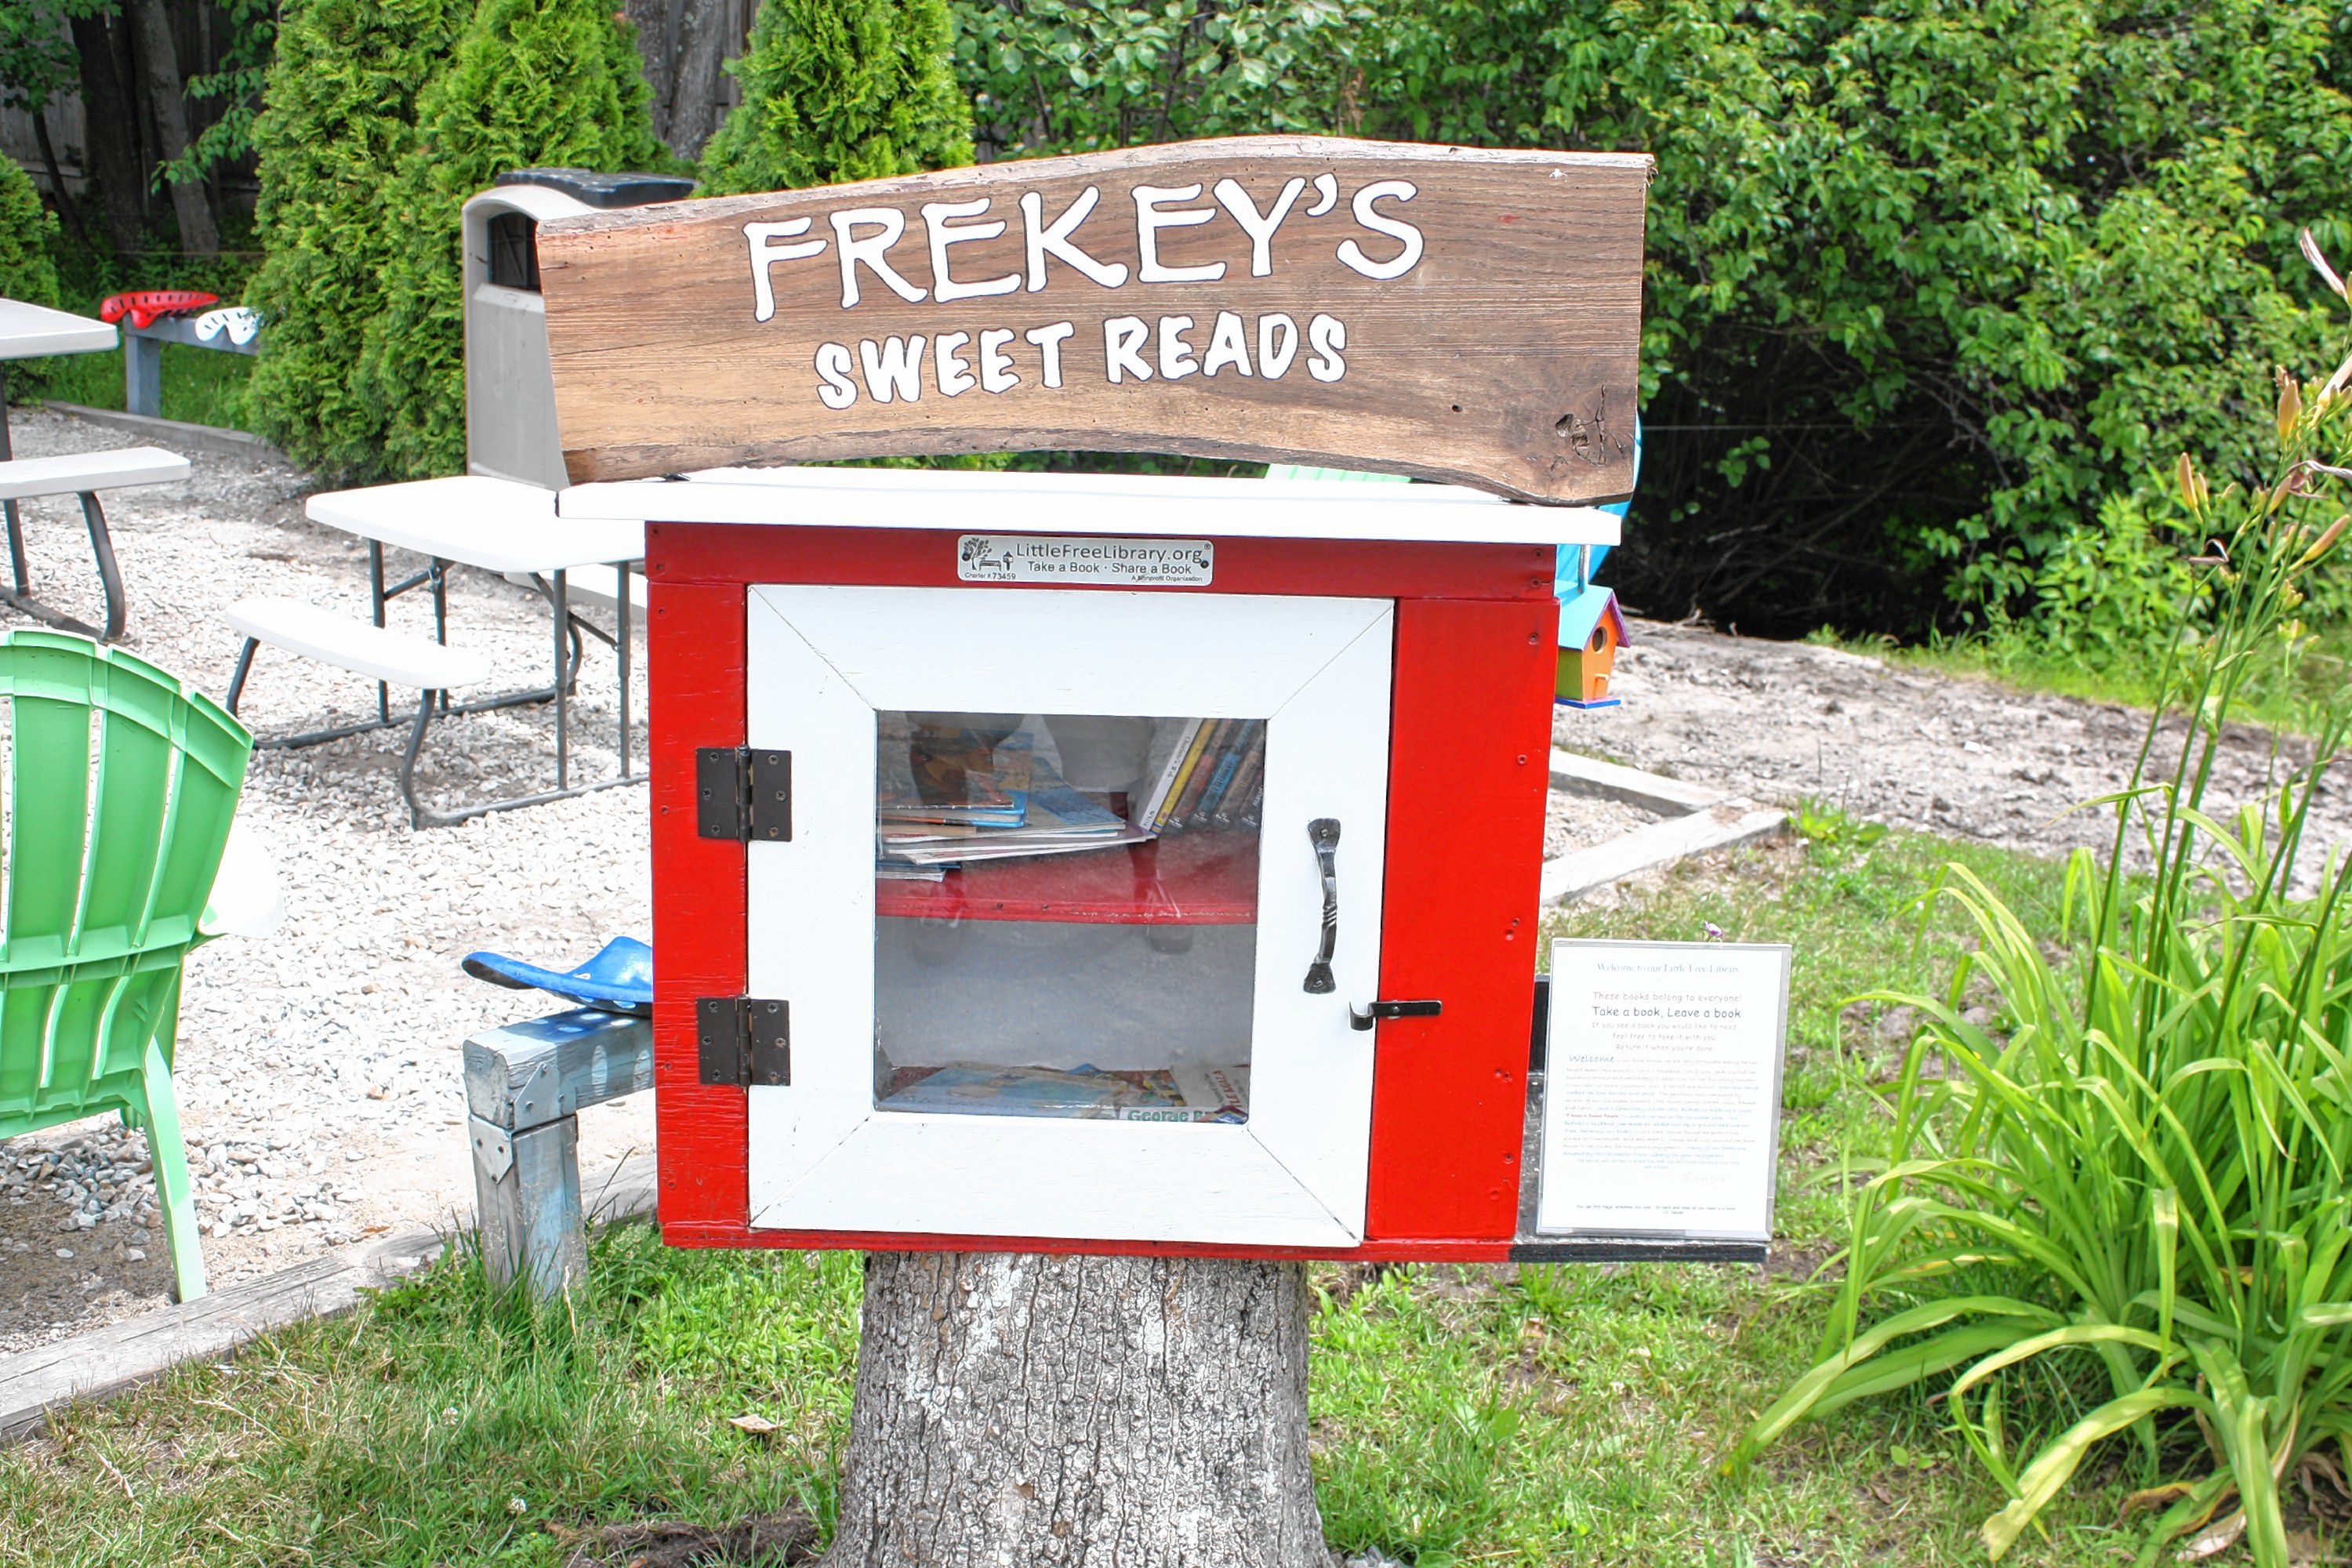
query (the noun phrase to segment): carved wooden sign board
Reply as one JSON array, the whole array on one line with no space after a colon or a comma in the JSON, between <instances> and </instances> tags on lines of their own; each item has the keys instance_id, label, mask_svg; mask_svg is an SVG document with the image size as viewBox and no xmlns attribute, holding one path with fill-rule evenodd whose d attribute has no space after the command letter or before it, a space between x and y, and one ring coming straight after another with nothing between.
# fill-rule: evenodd
<instances>
[{"instance_id":1,"label":"carved wooden sign board","mask_svg":"<svg viewBox=\"0 0 2352 1568\"><path fill-rule=\"evenodd\" d=\"M1268 137L1210 141L988 165L801 191L678 202L549 221L537 240L562 442L574 482L793 460L1048 448L1149 451L1383 468L1563 505L1619 499L1631 491L1647 157L1481 150L1314 138Z\"/></svg>"}]
</instances>

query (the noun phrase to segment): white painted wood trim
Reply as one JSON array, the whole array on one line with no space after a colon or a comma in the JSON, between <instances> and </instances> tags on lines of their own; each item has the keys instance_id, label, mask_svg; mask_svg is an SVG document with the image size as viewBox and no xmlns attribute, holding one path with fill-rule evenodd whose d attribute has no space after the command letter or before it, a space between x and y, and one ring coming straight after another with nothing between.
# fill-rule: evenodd
<instances>
[{"instance_id":1,"label":"white painted wood trim","mask_svg":"<svg viewBox=\"0 0 2352 1568\"><path fill-rule=\"evenodd\" d=\"M789 585L755 587L751 594L813 645L868 706L878 710L1264 718L1276 712L1371 626L1389 617L1388 601L1134 591L992 590Z\"/></svg>"},{"instance_id":2,"label":"white painted wood trim","mask_svg":"<svg viewBox=\"0 0 2352 1568\"><path fill-rule=\"evenodd\" d=\"M750 1204L752 1226L1345 1247L1360 1239L1365 1212L1374 1035L1349 1028L1349 1004L1372 1001L1378 975L1393 608L1385 600L775 585L751 591L748 742L794 751L794 839L750 847L750 993L792 1003L794 1084L750 1091ZM1251 1120L1242 1127L875 1111L872 1083L874 1014L873 764L877 709L1265 717L1269 720L1265 827L1262 831ZM1341 921L1334 994L1309 996L1302 984L1321 929L1321 881L1306 824L1318 815L1340 817Z\"/></svg>"},{"instance_id":3,"label":"white painted wood trim","mask_svg":"<svg viewBox=\"0 0 2352 1568\"><path fill-rule=\"evenodd\" d=\"M1393 616L1385 607L1378 619L1290 699L1269 721L1261 863L1251 1132L1348 1231L1350 1244L1361 1238L1368 1190L1369 1130L1377 1033L1350 1027L1349 1005L1367 1005L1378 997L1384 874ZM1336 864L1339 921L1332 965L1337 989L1326 995L1305 993L1304 977L1319 944L1323 886L1307 823L1327 816L1342 824Z\"/></svg>"},{"instance_id":4,"label":"white painted wood trim","mask_svg":"<svg viewBox=\"0 0 2352 1568\"><path fill-rule=\"evenodd\" d=\"M1267 481L1212 477L781 467L702 470L675 480L607 481L562 490L556 508L563 519L913 529L978 532L1297 538L1515 543L1614 545L1621 539L1621 519L1601 508L1534 506L1451 485L1372 485L1339 480Z\"/></svg>"},{"instance_id":5,"label":"white painted wood trim","mask_svg":"<svg viewBox=\"0 0 2352 1568\"><path fill-rule=\"evenodd\" d=\"M793 752L793 837L789 842L752 844L747 849L747 994L789 1001L793 1084L749 1089L748 1173L752 1222L870 1117L875 1018L874 821L877 723L874 708L779 609L771 590L754 589L747 596L747 743Z\"/></svg>"}]
</instances>

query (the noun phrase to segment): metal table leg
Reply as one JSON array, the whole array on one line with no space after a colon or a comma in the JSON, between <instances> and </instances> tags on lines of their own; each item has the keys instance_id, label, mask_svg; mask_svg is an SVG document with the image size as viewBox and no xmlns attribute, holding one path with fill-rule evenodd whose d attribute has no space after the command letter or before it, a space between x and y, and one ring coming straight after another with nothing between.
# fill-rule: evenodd
<instances>
[{"instance_id":1,"label":"metal table leg","mask_svg":"<svg viewBox=\"0 0 2352 1568\"><path fill-rule=\"evenodd\" d=\"M566 678L565 655L567 640L574 636L571 629L566 571L559 569L551 574L551 595L554 626L554 668L556 681L557 729L557 788L568 788L568 731L570 679ZM572 672L576 676L580 659L575 655Z\"/></svg>"},{"instance_id":2,"label":"metal table leg","mask_svg":"<svg viewBox=\"0 0 2352 1568\"><path fill-rule=\"evenodd\" d=\"M428 568L430 585L433 598L436 642L446 647L447 603L446 584L447 563L439 558L431 558ZM448 694L445 690L439 698L441 710L445 715L448 710Z\"/></svg>"},{"instance_id":3,"label":"metal table leg","mask_svg":"<svg viewBox=\"0 0 2352 1568\"><path fill-rule=\"evenodd\" d=\"M630 716L632 653L631 647L631 595L628 584L632 563L617 563L615 581L619 592L616 612L616 650L618 668L619 753L621 776L625 779L632 775Z\"/></svg>"},{"instance_id":4,"label":"metal table leg","mask_svg":"<svg viewBox=\"0 0 2352 1568\"><path fill-rule=\"evenodd\" d=\"M4 516L10 563L12 587L0 592L0 600L36 620L104 642L115 642L123 636L127 621L127 597L100 500L95 491L78 492L101 587L104 614L102 627L93 626L39 602L31 594L18 501L0 502L0 516ZM0 362L0 463L9 460L13 455L6 414L7 362Z\"/></svg>"},{"instance_id":5,"label":"metal table leg","mask_svg":"<svg viewBox=\"0 0 2352 1568\"><path fill-rule=\"evenodd\" d=\"M380 541L370 539L369 543L373 624L379 628L384 627L386 597L384 576L383 547ZM377 694L378 720L379 724L389 724L388 689L385 683L379 682Z\"/></svg>"},{"instance_id":6,"label":"metal table leg","mask_svg":"<svg viewBox=\"0 0 2352 1568\"><path fill-rule=\"evenodd\" d=\"M0 513L4 513L16 595L20 599L29 595L29 585L22 540L18 503L12 500L0 504ZM13 455L8 422L7 403L8 364L0 360L0 461L10 460Z\"/></svg>"}]
</instances>

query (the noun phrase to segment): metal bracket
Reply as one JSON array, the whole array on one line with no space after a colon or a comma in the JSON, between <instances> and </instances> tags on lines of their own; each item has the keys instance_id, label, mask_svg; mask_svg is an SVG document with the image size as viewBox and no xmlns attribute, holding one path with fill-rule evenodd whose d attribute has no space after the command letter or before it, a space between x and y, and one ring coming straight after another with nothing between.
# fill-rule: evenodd
<instances>
[{"instance_id":1,"label":"metal bracket","mask_svg":"<svg viewBox=\"0 0 2352 1568\"><path fill-rule=\"evenodd\" d=\"M520 1087L514 1091L511 1110L512 1124L518 1131L555 1120L566 1110L562 1104L561 1076L553 1060L543 1060L535 1065Z\"/></svg>"},{"instance_id":2,"label":"metal bracket","mask_svg":"<svg viewBox=\"0 0 2352 1568\"><path fill-rule=\"evenodd\" d=\"M478 1116L468 1115L470 1140L478 1166L492 1183L502 1180L513 1163L512 1137L508 1131Z\"/></svg>"},{"instance_id":3,"label":"metal bracket","mask_svg":"<svg viewBox=\"0 0 2352 1568\"><path fill-rule=\"evenodd\" d=\"M1443 1003L1437 1000L1391 1000L1372 1002L1367 1010L1349 1006L1350 1027L1358 1031L1370 1031L1380 1020L1412 1017L1432 1017L1441 1016Z\"/></svg>"},{"instance_id":4,"label":"metal bracket","mask_svg":"<svg viewBox=\"0 0 2352 1568\"><path fill-rule=\"evenodd\" d=\"M792 754L789 751L739 747L697 749L698 836L704 838L744 842L789 842L792 837Z\"/></svg>"},{"instance_id":5,"label":"metal bracket","mask_svg":"<svg viewBox=\"0 0 2352 1568\"><path fill-rule=\"evenodd\" d=\"M789 1008L787 1001L738 997L701 997L697 1002L698 1082L709 1085L789 1087L791 1080Z\"/></svg>"}]
</instances>

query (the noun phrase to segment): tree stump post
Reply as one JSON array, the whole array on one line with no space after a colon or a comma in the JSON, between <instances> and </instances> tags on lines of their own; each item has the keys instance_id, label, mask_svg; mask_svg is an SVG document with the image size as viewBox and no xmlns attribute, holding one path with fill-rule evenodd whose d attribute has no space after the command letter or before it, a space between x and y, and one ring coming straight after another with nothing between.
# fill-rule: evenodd
<instances>
[{"instance_id":1,"label":"tree stump post","mask_svg":"<svg viewBox=\"0 0 2352 1568\"><path fill-rule=\"evenodd\" d=\"M1330 1568L1308 1468L1307 1297L1303 1266L1294 1262L1042 1255L873 1253L866 1258L859 1362L835 1537L824 1568L1042 1568L1115 1563L1126 1568Z\"/></svg>"}]
</instances>

